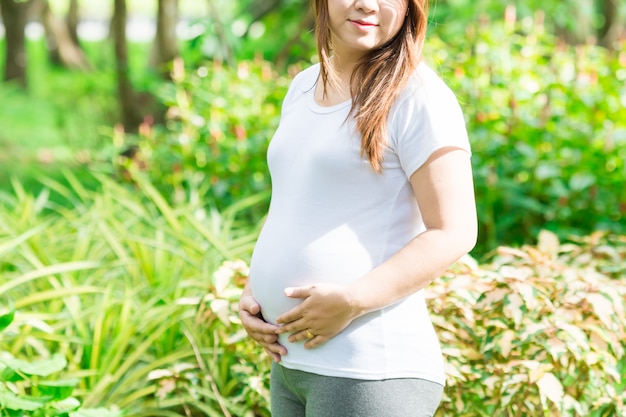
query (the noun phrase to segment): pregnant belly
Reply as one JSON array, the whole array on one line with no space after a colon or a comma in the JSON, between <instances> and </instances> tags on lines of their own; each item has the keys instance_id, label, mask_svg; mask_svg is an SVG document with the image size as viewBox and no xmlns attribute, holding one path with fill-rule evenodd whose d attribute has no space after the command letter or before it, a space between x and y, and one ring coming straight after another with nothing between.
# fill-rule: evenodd
<instances>
[{"instance_id":1,"label":"pregnant belly","mask_svg":"<svg viewBox=\"0 0 626 417\"><path fill-rule=\"evenodd\" d=\"M255 248L250 267L250 283L253 295L261 307L264 318L269 322L275 323L277 317L299 304L303 300L287 298L284 294L284 288L312 285L318 283L349 284L372 269L372 256L355 238L354 234L346 230L339 229L318 238L298 241L292 237L288 240L281 240L286 244L277 244L261 235Z\"/></svg>"}]
</instances>

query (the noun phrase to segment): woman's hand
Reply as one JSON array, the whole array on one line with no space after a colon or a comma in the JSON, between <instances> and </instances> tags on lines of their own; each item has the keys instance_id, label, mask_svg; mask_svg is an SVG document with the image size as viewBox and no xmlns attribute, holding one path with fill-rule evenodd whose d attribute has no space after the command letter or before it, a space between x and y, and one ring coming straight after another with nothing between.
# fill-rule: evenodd
<instances>
[{"instance_id":1,"label":"woman's hand","mask_svg":"<svg viewBox=\"0 0 626 417\"><path fill-rule=\"evenodd\" d=\"M247 287L242 294L239 304L239 314L244 328L250 337L262 345L270 357L277 363L281 361L282 355L285 355L287 352L286 348L278 343L278 326L268 323L263 318L261 312L261 308L252 295Z\"/></svg>"},{"instance_id":2,"label":"woman's hand","mask_svg":"<svg viewBox=\"0 0 626 417\"><path fill-rule=\"evenodd\" d=\"M314 348L326 342L346 328L350 322L360 315L354 307L348 287L344 286L328 284L318 284L310 286L285 289L285 295L291 298L303 299L302 303L278 317L277 322L280 326L278 333L290 333L289 342L295 342L309 340L305 343L304 348Z\"/></svg>"}]
</instances>

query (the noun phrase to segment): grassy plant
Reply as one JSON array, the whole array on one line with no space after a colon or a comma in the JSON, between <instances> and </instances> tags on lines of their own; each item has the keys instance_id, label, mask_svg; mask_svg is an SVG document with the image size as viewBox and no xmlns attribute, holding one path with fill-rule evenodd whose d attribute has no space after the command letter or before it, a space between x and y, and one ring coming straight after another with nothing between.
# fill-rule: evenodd
<instances>
[{"instance_id":1,"label":"grassy plant","mask_svg":"<svg viewBox=\"0 0 626 417\"><path fill-rule=\"evenodd\" d=\"M238 228L238 210L246 209L246 204L241 204L221 214L192 207L171 207L151 184L137 175L133 192L103 177L98 191L87 190L69 172L63 183L46 181L47 187L71 203L71 208L53 203L46 192L30 195L15 181L13 194L3 193L0 208L0 297L12 300L16 310L15 319L0 340L0 348L17 358L46 357L58 352L69 363L62 377L78 381L73 394L87 408L117 407L130 415L171 415L195 409L212 410L215 415L245 415L239 411L255 408L248 401L259 397L254 384L247 385L244 370L257 360L258 351L241 342L241 328L236 325L236 298L243 282L239 277L239 286L226 289L224 280L214 275L227 260L248 259L257 228ZM164 379L154 376L165 370L176 370L183 364L191 378L174 391L164 389Z\"/></svg>"}]
</instances>

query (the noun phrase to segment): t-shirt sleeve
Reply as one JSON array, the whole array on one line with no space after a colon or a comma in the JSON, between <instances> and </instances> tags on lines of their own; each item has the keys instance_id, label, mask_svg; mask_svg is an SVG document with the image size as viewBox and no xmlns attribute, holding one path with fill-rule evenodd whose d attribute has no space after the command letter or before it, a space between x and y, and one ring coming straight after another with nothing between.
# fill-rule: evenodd
<instances>
[{"instance_id":1,"label":"t-shirt sleeve","mask_svg":"<svg viewBox=\"0 0 626 417\"><path fill-rule=\"evenodd\" d=\"M439 149L446 147L454 147L464 149L471 155L471 150L462 110L453 92L434 73L429 76L418 78L401 96L391 115L390 146L396 153L402 167L408 178L427 161L432 154Z\"/></svg>"}]
</instances>

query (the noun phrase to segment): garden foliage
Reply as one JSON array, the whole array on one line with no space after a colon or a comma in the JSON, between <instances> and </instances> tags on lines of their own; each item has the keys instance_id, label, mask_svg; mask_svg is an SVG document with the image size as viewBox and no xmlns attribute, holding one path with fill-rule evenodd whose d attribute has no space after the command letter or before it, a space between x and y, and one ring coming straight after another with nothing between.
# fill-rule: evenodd
<instances>
[{"instance_id":1,"label":"garden foliage","mask_svg":"<svg viewBox=\"0 0 626 417\"><path fill-rule=\"evenodd\" d=\"M155 185L171 197L172 203L177 204L194 201L201 204L213 204L220 209L251 195L265 193L268 197L269 183L265 154L268 143L279 120L281 103L289 82L287 77L277 75L270 63L261 61L241 62L236 69L231 69L218 62L209 63L192 71L186 71L179 60L175 66L174 83L161 86L160 97L169 109L165 126L152 127L144 125L137 136L121 136L115 139L118 155L129 146L135 146L140 150L133 161L121 156L116 160L123 170L132 165L140 165ZM198 201L198 195L203 195L204 201Z\"/></svg>"},{"instance_id":2,"label":"garden foliage","mask_svg":"<svg viewBox=\"0 0 626 417\"><path fill-rule=\"evenodd\" d=\"M622 43L622 52L614 53L593 45L572 46L559 41L545 31L540 21L528 18L517 24L513 21L468 27L466 37L468 48L455 47L433 38L426 51L458 96L465 113L473 149L473 159L482 243L491 249L501 242L519 243L546 227L564 237L571 233L590 233L595 230L625 231L626 219L626 43Z\"/></svg>"},{"instance_id":3,"label":"garden foliage","mask_svg":"<svg viewBox=\"0 0 626 417\"><path fill-rule=\"evenodd\" d=\"M491 264L478 266L473 262L460 262L444 277L427 288L429 302L446 361L447 384L446 397L439 412L440 416L626 416L626 382L622 379L626 368L626 283L621 279L626 272L626 237L608 238L599 232L574 243L561 244L552 232L541 231L538 246L525 246L521 248L499 247Z\"/></svg>"},{"instance_id":4,"label":"garden foliage","mask_svg":"<svg viewBox=\"0 0 626 417\"><path fill-rule=\"evenodd\" d=\"M257 200L249 199L221 212L206 212L196 207L172 208L150 183L135 175L138 190L130 191L108 179L103 179L98 191L87 191L76 178L68 176L69 188L46 179L46 186L71 201L71 209L51 202L47 190L36 196L27 193L15 182L15 196L0 193L0 301L12 319L0 337L0 415L20 406L9 399L38 397L45 404L53 399L43 389L55 381L73 381L56 387L76 399L86 408L107 408L131 416L185 415L189 412L218 417L264 415L268 363L259 362L259 351L249 343L241 343L246 334L238 323L236 306L246 272L245 264L225 261L247 257L257 234L256 228L242 227L235 218L242 205L253 205ZM58 365L45 380L38 374L31 377L19 361L51 361ZM51 405L42 416L52 416Z\"/></svg>"},{"instance_id":5,"label":"garden foliage","mask_svg":"<svg viewBox=\"0 0 626 417\"><path fill-rule=\"evenodd\" d=\"M76 178L68 177L71 188L47 180L47 186L72 201L72 209L54 204L45 191L38 195L28 194L15 182L15 195L0 194L0 299L7 309L1 314L0 355L0 410L11 415L7 408L26 407L5 399L24 398L42 405L42 416L62 415L53 399L67 398L64 407L82 407L130 416L268 416L269 359L260 347L247 338L237 316L237 300L247 277L247 261L258 230L236 220L243 202L217 213L189 205L174 207L139 173L134 173L137 189L133 192L103 177L99 192L85 190ZM447 386L440 416L616 416L624 414L624 375L626 364L626 284L620 279L626 272L626 239L598 234L562 245L552 233L543 232L536 247L499 248L491 264L479 265L467 258L426 290L447 363ZM50 372L33 374L31 363L47 364ZM246 205L259 204L252 199Z\"/></svg>"}]
</instances>

